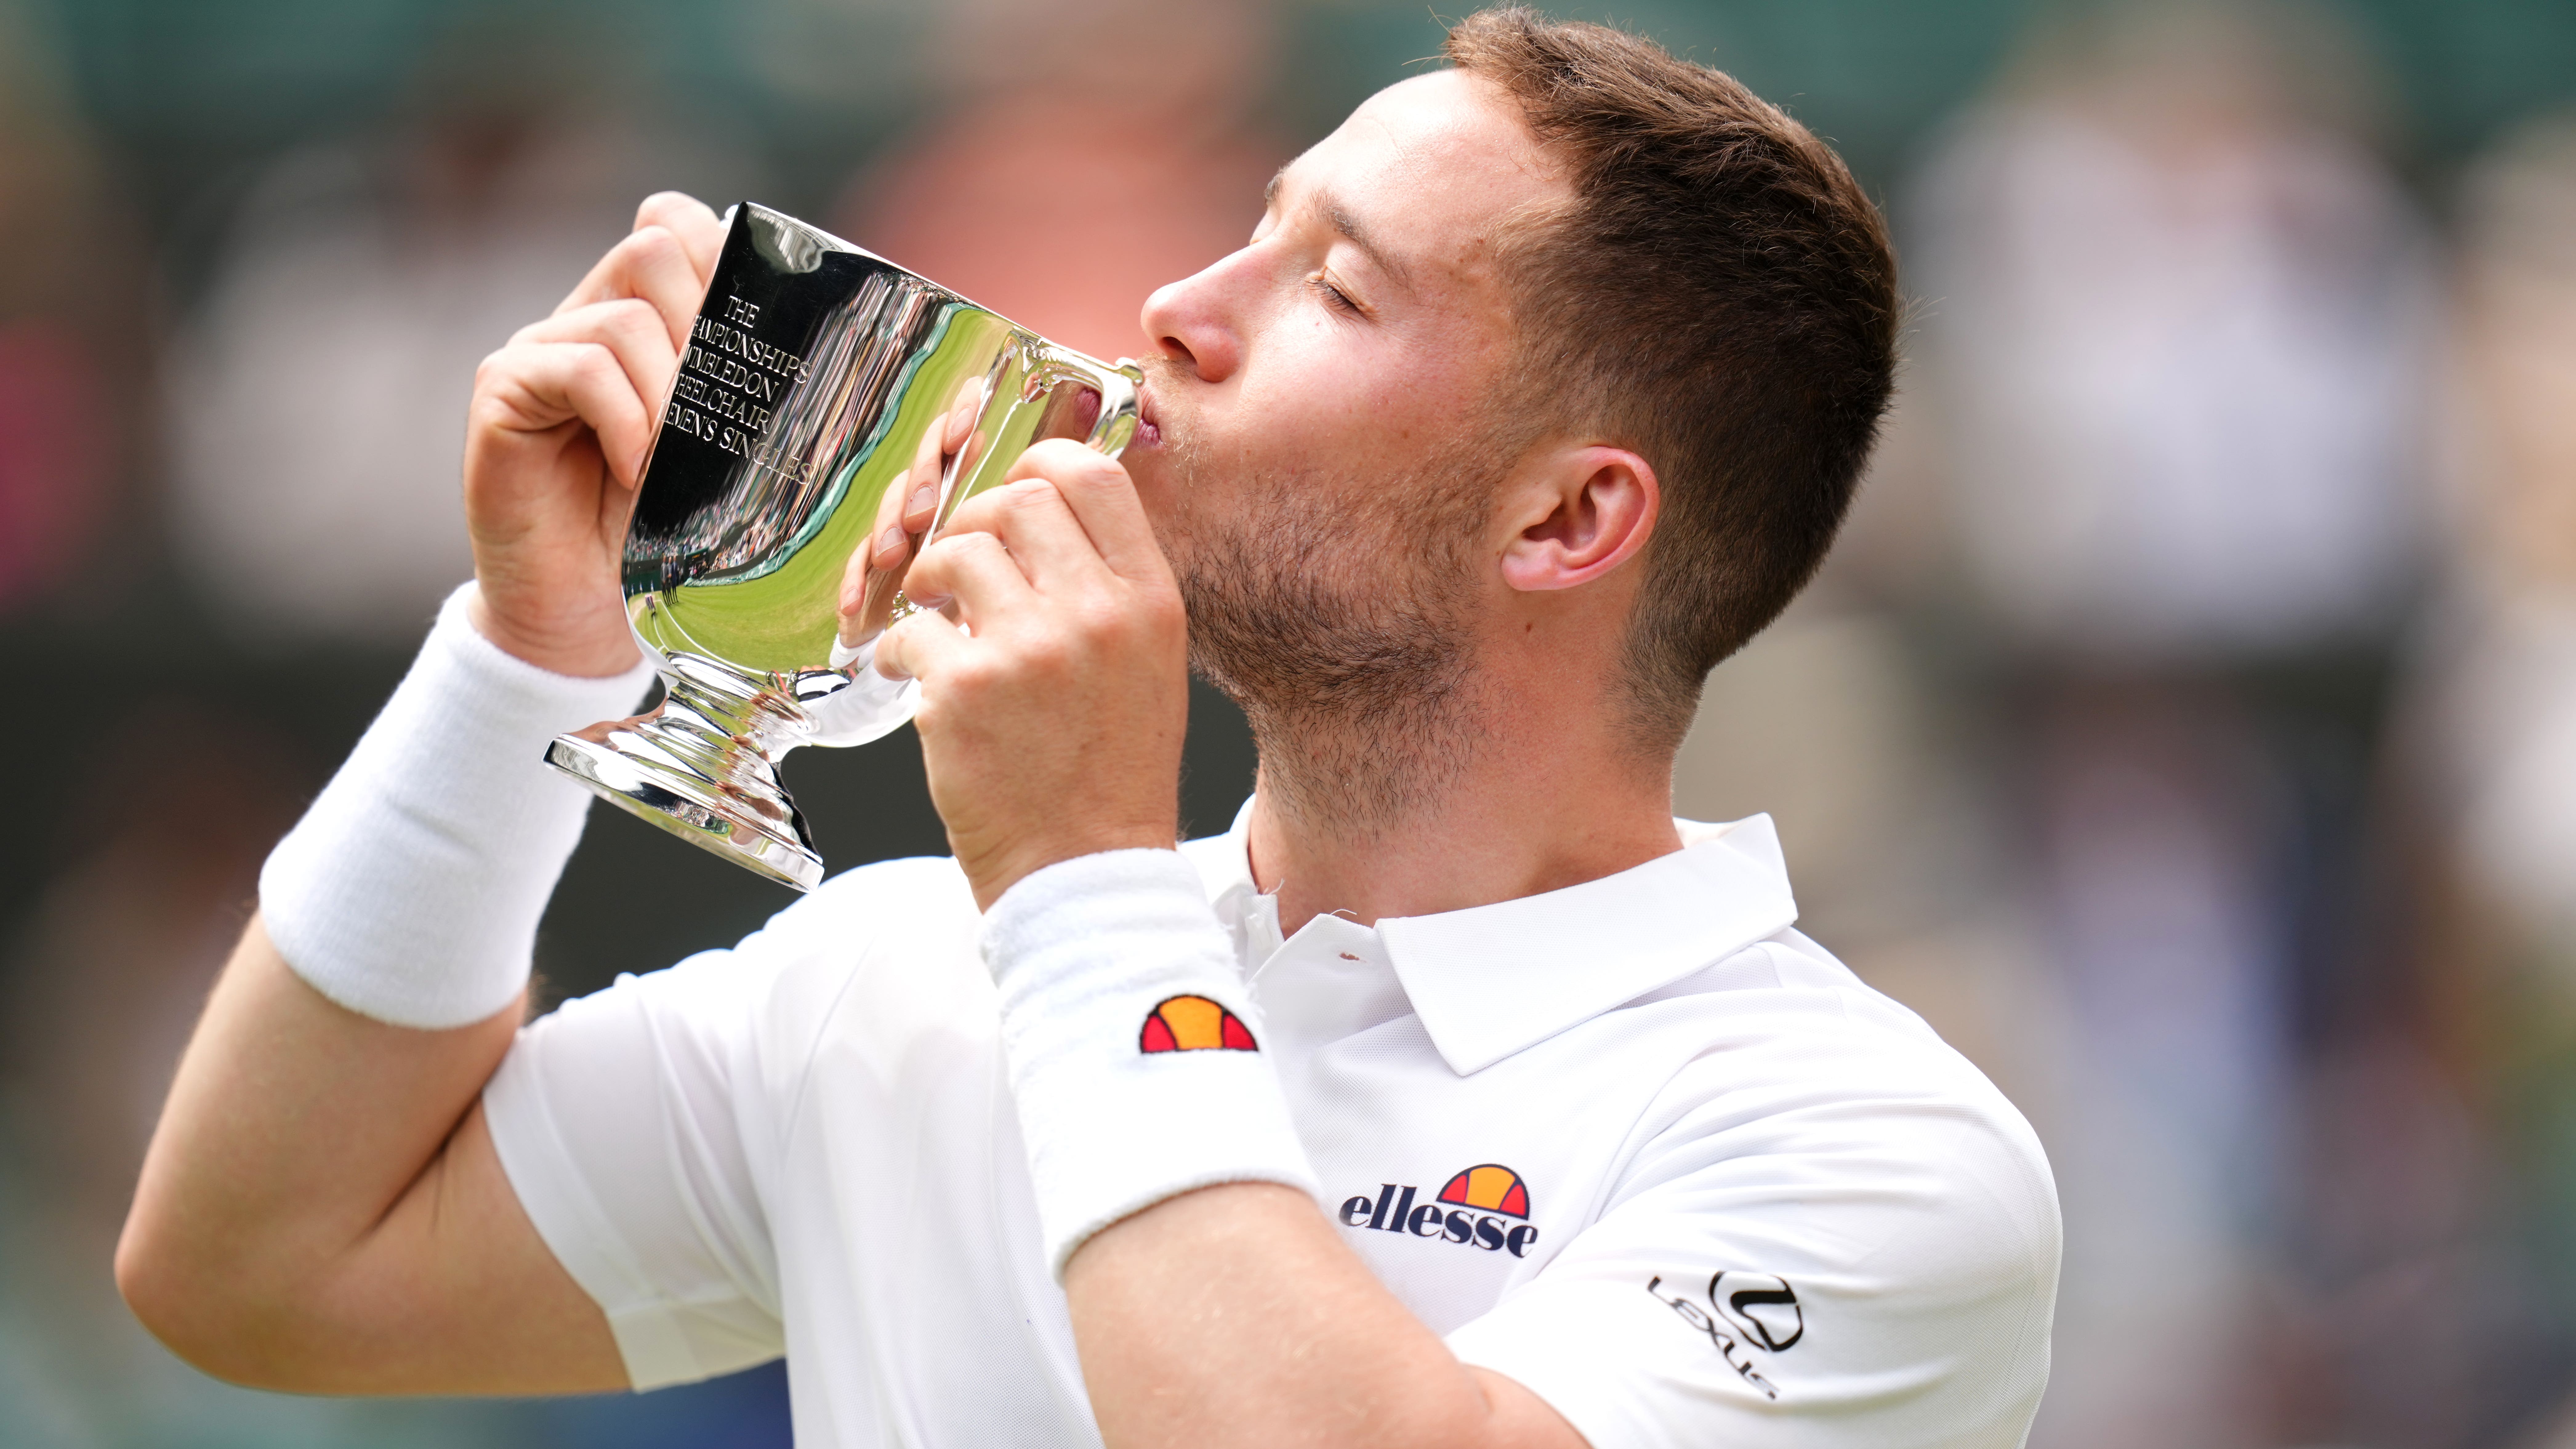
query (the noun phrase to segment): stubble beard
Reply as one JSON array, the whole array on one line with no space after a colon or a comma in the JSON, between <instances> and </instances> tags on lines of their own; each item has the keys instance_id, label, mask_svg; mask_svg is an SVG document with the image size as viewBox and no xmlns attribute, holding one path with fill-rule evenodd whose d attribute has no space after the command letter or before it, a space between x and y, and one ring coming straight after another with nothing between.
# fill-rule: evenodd
<instances>
[{"instance_id":1,"label":"stubble beard","mask_svg":"<svg viewBox=\"0 0 2576 1449\"><path fill-rule=\"evenodd\" d=\"M1300 825L1345 842L1370 840L1437 805L1473 764L1481 734L1472 621L1473 545L1496 470L1445 457L1385 479L1357 506L1333 501L1341 492L1295 476L1240 479L1243 505L1218 518L1189 504L1206 458L1188 432L1167 442L1177 517L1163 538L1189 618L1189 665L1244 710L1255 738L1265 799Z\"/></svg>"}]
</instances>

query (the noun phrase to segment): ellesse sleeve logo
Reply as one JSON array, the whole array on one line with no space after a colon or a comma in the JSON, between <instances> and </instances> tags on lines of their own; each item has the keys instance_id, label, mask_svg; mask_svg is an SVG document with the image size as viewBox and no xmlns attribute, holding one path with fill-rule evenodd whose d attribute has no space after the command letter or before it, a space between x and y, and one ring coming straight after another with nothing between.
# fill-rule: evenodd
<instances>
[{"instance_id":1,"label":"ellesse sleeve logo","mask_svg":"<svg viewBox=\"0 0 2576 1449\"><path fill-rule=\"evenodd\" d=\"M1140 1052L1148 1054L1204 1050L1259 1051L1258 1043L1241 1020L1219 1003L1198 995L1179 995L1162 1000L1145 1018L1140 1033Z\"/></svg>"}]
</instances>

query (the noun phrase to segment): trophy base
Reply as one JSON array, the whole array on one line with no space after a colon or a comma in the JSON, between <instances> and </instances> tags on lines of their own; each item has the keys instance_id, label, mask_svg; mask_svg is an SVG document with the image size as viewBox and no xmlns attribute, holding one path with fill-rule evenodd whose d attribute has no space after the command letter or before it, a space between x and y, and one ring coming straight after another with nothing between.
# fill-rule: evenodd
<instances>
[{"instance_id":1,"label":"trophy base","mask_svg":"<svg viewBox=\"0 0 2576 1449\"><path fill-rule=\"evenodd\" d=\"M545 761L639 818L782 885L810 893L823 879L824 867L803 817L777 778L774 764L754 746L663 718L669 705L650 714L557 736L548 747Z\"/></svg>"}]
</instances>

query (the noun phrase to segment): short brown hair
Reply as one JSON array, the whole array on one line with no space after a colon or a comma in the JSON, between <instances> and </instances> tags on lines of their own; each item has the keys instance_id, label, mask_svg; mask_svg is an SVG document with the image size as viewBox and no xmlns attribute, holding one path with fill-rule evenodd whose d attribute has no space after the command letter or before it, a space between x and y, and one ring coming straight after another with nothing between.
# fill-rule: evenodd
<instances>
[{"instance_id":1,"label":"short brown hair","mask_svg":"<svg viewBox=\"0 0 2576 1449\"><path fill-rule=\"evenodd\" d=\"M1898 312L1893 254L1881 216L1836 154L1804 127L1724 73L1676 58L1651 41L1597 25L1553 22L1524 7L1478 12L1450 30L1444 52L1459 67L1502 86L1519 104L1536 137L1567 165L1576 202L1506 247L1533 383L1560 398L1553 415L1601 427L1656 468L1663 501L1626 650L1642 741L1668 748L1686 731L1707 673L1776 617L1819 567L1848 507L1891 394Z\"/></svg>"}]
</instances>

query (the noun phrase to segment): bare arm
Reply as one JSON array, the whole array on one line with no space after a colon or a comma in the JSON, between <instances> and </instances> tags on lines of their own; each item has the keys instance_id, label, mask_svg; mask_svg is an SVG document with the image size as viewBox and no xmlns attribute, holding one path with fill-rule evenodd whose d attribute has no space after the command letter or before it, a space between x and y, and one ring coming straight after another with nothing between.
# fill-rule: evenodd
<instances>
[{"instance_id":1,"label":"bare arm","mask_svg":"<svg viewBox=\"0 0 2576 1449\"><path fill-rule=\"evenodd\" d=\"M1151 1446L1404 1446L1408 1449L1584 1449L1584 1438L1542 1399L1510 1378L1463 1364L1339 1242L1315 1205L1297 1191L1265 1183L1207 1188L1167 1200L1096 1235L1073 1254L1065 1281L1086 1384L1106 1442L1117 1449Z\"/></svg>"},{"instance_id":2,"label":"bare arm","mask_svg":"<svg viewBox=\"0 0 2576 1449\"><path fill-rule=\"evenodd\" d=\"M220 979L182 1063L147 1159L117 1258L118 1283L139 1317L176 1351L206 1371L240 1383L313 1393L529 1393L622 1389L628 1380L604 1317L541 1241L503 1174L480 1110L479 1093L511 1043L519 1009L452 1031L418 1031L370 1021L327 1000L286 967L255 920Z\"/></svg>"},{"instance_id":3,"label":"bare arm","mask_svg":"<svg viewBox=\"0 0 2576 1449\"><path fill-rule=\"evenodd\" d=\"M255 920L222 977L185 1055L151 1146L117 1258L118 1283L142 1320L184 1357L228 1379L299 1391L501 1393L622 1388L627 1379L604 1317L539 1239L503 1173L479 1107L480 1093L511 1044L519 1008L449 1031L389 1026L335 1005L293 972ZM468 422L464 494L479 587L469 618L485 638L517 658L566 676L614 676L636 658L619 601L616 566L653 423L723 240L714 214L690 198L664 193L643 204L633 234L613 248L550 317L523 330L481 366Z\"/></svg>"}]
</instances>

